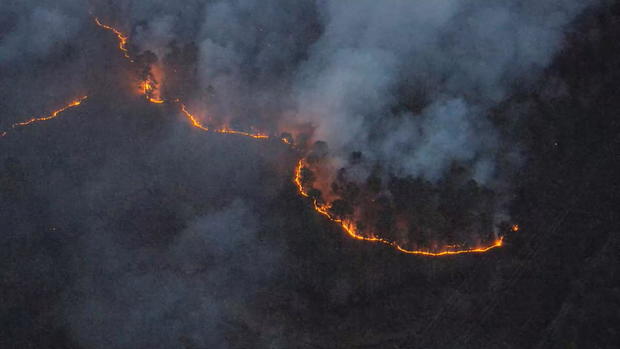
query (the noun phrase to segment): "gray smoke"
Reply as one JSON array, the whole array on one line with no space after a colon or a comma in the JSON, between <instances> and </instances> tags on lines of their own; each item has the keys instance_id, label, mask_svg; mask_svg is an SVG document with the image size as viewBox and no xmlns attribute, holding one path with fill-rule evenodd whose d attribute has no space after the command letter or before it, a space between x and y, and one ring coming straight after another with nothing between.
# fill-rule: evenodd
<instances>
[{"instance_id":1,"label":"gray smoke","mask_svg":"<svg viewBox=\"0 0 620 349\"><path fill-rule=\"evenodd\" d=\"M571 22L591 1L563 0L527 0L311 1L242 0L234 1L90 1L39 1L0 3L0 120L4 127L83 94L81 77L91 75L91 83L113 75L127 63L115 50L115 38L93 25L89 11L130 34L131 50L154 52L160 60L175 58L178 46L195 45L196 56L181 62L195 77L198 84L187 87L188 102L219 118L269 131L287 131L289 125L309 124L314 128L313 139L327 141L332 169L343 167L352 151L360 151L368 164L378 164L391 174L440 181L454 162L469 169L471 179L501 191L509 180L506 173L518 163L518 146L504 136L511 131L493 120L492 111L518 89L535 81L560 49ZM146 119L148 124L133 128L164 143L162 147L140 146L131 155L102 141L89 148L95 138L76 132L64 139L67 129L59 126L42 144L66 145L63 149L89 149L97 162L79 169L88 182L76 185L72 173L54 172L33 189L45 199L16 206L22 225L28 226L33 205L53 218L40 218L42 227L61 226L55 236L68 261L57 268L71 270L54 282L53 304L59 321L83 347L226 347L228 331L250 328L272 338L262 343L242 343L241 347L267 347L278 328L273 324L261 324L262 316L248 305L261 302L256 293L282 263L280 249L260 240L261 222L257 211L266 201L248 198L260 191L265 198L276 196L282 185L266 170L257 175L261 158L241 146L208 148L203 139L176 145L185 134L160 125L167 119L141 105L124 105L124 100L86 115L81 121L97 134L133 140L134 135L123 126ZM19 259L7 254L4 258L16 262L12 276L24 270L46 270L48 263L30 258L31 230L2 237L22 240L26 252ZM45 161L59 161L49 169L64 168L73 162L60 151L50 158L38 159L36 148L25 141L11 151L29 150L33 155L20 157L34 168ZM151 226L152 222L140 222L147 233L138 234L132 213L147 203L162 210L153 222L170 220L172 227ZM364 181L371 169L358 168L349 179ZM91 88L96 92L119 89L118 80L114 84ZM159 163L170 163L162 173L147 170ZM343 284L335 292L337 298L345 298L347 286ZM200 202L185 203L189 192L200 198ZM178 177L203 179L187 185ZM306 222L300 222L296 233L306 232ZM153 158L139 162L149 150ZM164 137L156 133L157 127L165 128ZM107 182L122 183L120 188Z\"/></svg>"},{"instance_id":2,"label":"gray smoke","mask_svg":"<svg viewBox=\"0 0 620 349\"><path fill-rule=\"evenodd\" d=\"M504 100L513 86L530 82L547 66L561 45L566 26L588 3L581 1L430 1L395 1L390 3L371 1L329 2L323 10L324 34L311 48L309 59L302 64L297 75L295 94L297 103L296 118L311 121L317 128L316 137L327 141L335 156L347 156L349 152L357 150L399 175L421 176L434 181L439 180L453 162L473 167L474 179L486 184L494 177L495 161L501 140L489 117L489 109ZM412 102L419 106L419 110L403 110L402 105Z\"/></svg>"},{"instance_id":3,"label":"gray smoke","mask_svg":"<svg viewBox=\"0 0 620 349\"><path fill-rule=\"evenodd\" d=\"M183 231L179 233L163 252L146 247L132 250L114 242L115 237L103 231L95 231L81 240L80 249L84 263L81 267L83 277L77 283L77 287L65 296L64 313L80 344L88 348L181 348L230 347L227 330L238 319L250 320L253 326L256 322L251 303L255 298L254 291L260 282L265 282L277 267L277 248L270 248L257 240L257 218L242 201L235 201L219 211L196 219Z\"/></svg>"},{"instance_id":4,"label":"gray smoke","mask_svg":"<svg viewBox=\"0 0 620 349\"><path fill-rule=\"evenodd\" d=\"M287 125L309 123L315 128L314 139L328 142L333 162L342 164L351 151L361 151L367 160L378 164L399 176L423 177L436 183L454 163L467 167L478 182L492 187L503 179L497 163L500 148L506 150L506 141L490 116L490 110L506 99L514 89L534 82L560 48L569 23L592 1L433 1L359 1L341 2L305 1L304 2L253 1L191 1L181 6L167 2L115 2L102 7L131 30L138 48L154 52L161 57L169 53L169 45L192 42L198 46L195 72L200 84L192 93L193 102L214 117L264 129L287 131Z\"/></svg>"},{"instance_id":5,"label":"gray smoke","mask_svg":"<svg viewBox=\"0 0 620 349\"><path fill-rule=\"evenodd\" d=\"M51 4L47 1L22 1L18 2L4 2L0 7L0 67L21 60L31 61L38 58L44 58L61 44L71 39L77 34L80 23L84 18L83 13L86 7L78 1L62 1L58 3Z\"/></svg>"},{"instance_id":6,"label":"gray smoke","mask_svg":"<svg viewBox=\"0 0 620 349\"><path fill-rule=\"evenodd\" d=\"M293 108L291 93L294 76L316 35L317 18L315 4L311 1L283 2L282 1L263 1L213 2L206 7L204 21L201 28L199 43L198 73L202 89L209 92L201 97L215 116L219 115L224 118L235 118L262 126L273 127L282 115Z\"/></svg>"}]
</instances>

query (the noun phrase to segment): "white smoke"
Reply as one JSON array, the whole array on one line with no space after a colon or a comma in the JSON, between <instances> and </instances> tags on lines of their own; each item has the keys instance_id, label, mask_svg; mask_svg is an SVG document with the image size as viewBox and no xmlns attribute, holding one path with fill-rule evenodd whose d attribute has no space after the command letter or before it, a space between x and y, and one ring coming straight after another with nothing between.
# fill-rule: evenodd
<instances>
[{"instance_id":1,"label":"white smoke","mask_svg":"<svg viewBox=\"0 0 620 349\"><path fill-rule=\"evenodd\" d=\"M513 0L472 2L463 0L434 1L430 0L377 2L367 0L344 2L305 1L294 2L244 0L240 1L189 1L180 6L162 1L111 2L110 9L120 21L128 21L137 48L154 52L161 58L170 52L170 43L195 43L198 47L195 71L201 85L192 90L194 101L215 118L238 121L241 125L273 130L279 125L311 123L316 129L314 139L328 142L333 162L342 164L352 151L361 151L368 162L378 164L394 175L420 177L437 182L454 163L467 167L478 182L492 187L503 179L498 167L498 158L507 147L492 120L488 112L507 98L516 87L523 87L535 80L560 48L568 25L591 1L517 1Z\"/></svg>"},{"instance_id":2,"label":"white smoke","mask_svg":"<svg viewBox=\"0 0 620 349\"><path fill-rule=\"evenodd\" d=\"M352 151L361 151L368 157L399 175L421 176L432 181L440 179L453 162L472 167L474 178L484 184L492 179L498 150L498 133L489 120L489 109L503 100L515 85L530 83L546 67L561 46L566 25L589 3L572 1L440 1L425 0L416 2L402 1L379 2L373 1L329 2L324 9L324 33L311 49L310 58L299 68L296 87L297 119L311 121L317 128L317 138L327 141L334 156L345 157ZM426 106L420 111L395 111L408 98L419 98ZM416 93L402 94L405 89Z\"/></svg>"}]
</instances>

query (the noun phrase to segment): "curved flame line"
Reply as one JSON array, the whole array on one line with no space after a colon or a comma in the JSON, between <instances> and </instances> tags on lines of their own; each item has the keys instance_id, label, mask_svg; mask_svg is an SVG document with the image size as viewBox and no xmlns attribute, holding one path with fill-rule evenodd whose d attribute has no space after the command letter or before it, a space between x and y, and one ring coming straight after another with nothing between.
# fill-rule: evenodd
<instances>
[{"instance_id":1,"label":"curved flame line","mask_svg":"<svg viewBox=\"0 0 620 349\"><path fill-rule=\"evenodd\" d=\"M128 36L124 34L120 31L108 25L104 24L100 21L98 17L94 17L95 23L100 27L113 32L117 37L119 41L119 48L123 53L124 57L128 59L132 62L133 62L133 60L129 55L128 49L126 47L128 40Z\"/></svg>"},{"instance_id":2,"label":"curved flame line","mask_svg":"<svg viewBox=\"0 0 620 349\"><path fill-rule=\"evenodd\" d=\"M336 218L329 213L329 204L320 204L316 199L312 198L312 201L314 210L327 218L331 221L336 223L352 238L359 240L384 244L392 247L401 252L408 254L431 256L438 256L453 255L471 253L483 253L495 248L503 246L503 236L497 239L490 246L458 250L445 250L437 252L433 252L428 250L413 250L407 249L398 244L394 241L390 241L376 236L365 236L358 233L355 224L349 221ZM304 166L303 159L300 159L295 169L295 174L293 180L297 187L298 192L301 196L309 198L309 194L305 191L301 182L301 171Z\"/></svg>"}]
</instances>

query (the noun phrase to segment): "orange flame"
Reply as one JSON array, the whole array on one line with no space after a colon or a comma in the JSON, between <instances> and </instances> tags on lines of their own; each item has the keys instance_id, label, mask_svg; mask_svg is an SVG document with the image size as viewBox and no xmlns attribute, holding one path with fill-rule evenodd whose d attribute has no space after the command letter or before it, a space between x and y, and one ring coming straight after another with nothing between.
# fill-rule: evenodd
<instances>
[{"instance_id":1,"label":"orange flame","mask_svg":"<svg viewBox=\"0 0 620 349\"><path fill-rule=\"evenodd\" d=\"M125 58L129 59L132 63L133 62L126 47L128 40L128 36L124 34L120 31L108 25L101 23L98 17L94 17L95 23L100 27L113 32L116 36L119 42L119 47L118 45L119 50L121 50Z\"/></svg>"},{"instance_id":2,"label":"orange flame","mask_svg":"<svg viewBox=\"0 0 620 349\"><path fill-rule=\"evenodd\" d=\"M145 80L141 81L140 85L140 89L141 93L145 96L146 100L152 103L161 104L165 102L158 94L157 87L154 81L150 78L146 78ZM117 29L111 26L104 24L100 21L98 17L94 17L95 23L100 27L106 30L113 32L116 36L118 40L119 44L118 49L123 53L124 57L128 59L133 63L134 61L129 54L129 52L126 46L128 42L129 37Z\"/></svg>"},{"instance_id":3,"label":"orange flame","mask_svg":"<svg viewBox=\"0 0 620 349\"><path fill-rule=\"evenodd\" d=\"M240 131L233 130L227 127L222 127L222 128L215 130L215 132L225 134L231 134L244 136L253 138L258 139L265 139L269 138L269 136L263 133L252 133Z\"/></svg>"},{"instance_id":4,"label":"orange flame","mask_svg":"<svg viewBox=\"0 0 620 349\"><path fill-rule=\"evenodd\" d=\"M142 94L147 95L153 90L152 82L151 81L147 79L147 80L141 82L140 86L142 91Z\"/></svg>"},{"instance_id":5,"label":"orange flame","mask_svg":"<svg viewBox=\"0 0 620 349\"><path fill-rule=\"evenodd\" d=\"M32 118L22 122L14 123L10 128L15 128L27 126L34 123L50 120L55 118L59 116L63 112L71 108L79 106L82 102L88 98L88 96L83 96L79 98L72 101L68 104L60 108L45 116L36 118ZM7 131L0 132L0 137L6 136Z\"/></svg>"},{"instance_id":6,"label":"orange flame","mask_svg":"<svg viewBox=\"0 0 620 349\"><path fill-rule=\"evenodd\" d=\"M161 97L160 92L160 86L162 85L163 75L163 70L155 64L150 67L150 71L148 76L142 83L142 92L145 97L149 102L157 104L161 104L165 102Z\"/></svg>"},{"instance_id":7,"label":"orange flame","mask_svg":"<svg viewBox=\"0 0 620 349\"><path fill-rule=\"evenodd\" d=\"M267 139L271 138L267 134L259 132L255 133L233 130L226 126L220 128L212 130L211 131L218 133L224 134L228 134L239 135L253 138L258 139ZM192 126L205 131L210 131L209 128L201 123L196 116L193 115L179 99L174 100L179 103L181 111L190 122Z\"/></svg>"},{"instance_id":8,"label":"orange flame","mask_svg":"<svg viewBox=\"0 0 620 349\"><path fill-rule=\"evenodd\" d=\"M148 97L148 101L152 103L158 104L162 104L165 102L163 99L155 98L151 98L153 97L149 98Z\"/></svg>"},{"instance_id":9,"label":"orange flame","mask_svg":"<svg viewBox=\"0 0 620 349\"><path fill-rule=\"evenodd\" d=\"M149 102L157 104L161 104L165 102L157 93L157 89L153 81L149 78L147 78L147 79L141 82L140 86L142 93Z\"/></svg>"},{"instance_id":10,"label":"orange flame","mask_svg":"<svg viewBox=\"0 0 620 349\"><path fill-rule=\"evenodd\" d=\"M190 122L192 126L202 130L205 131L209 131L209 128L205 126L192 114L188 111L185 105L177 100L180 103L181 111Z\"/></svg>"},{"instance_id":11,"label":"orange flame","mask_svg":"<svg viewBox=\"0 0 620 349\"><path fill-rule=\"evenodd\" d=\"M364 236L359 233L354 223L349 221L336 218L332 216L329 212L330 205L320 203L314 198L312 199L314 210L324 216L331 221L336 223L352 238L359 240L384 244L390 246L403 253L428 256L438 256L453 255L469 253L483 253L503 245L503 237L496 239L490 246L458 250L448 249L436 252L425 250L413 250L407 249L397 244L396 242L381 238L375 235L371 236ZM301 180L301 172L304 166L303 159L300 159L295 169L295 174L293 180L297 187L298 193L304 197L309 197L309 195L304 189ZM445 246L451 248L454 246Z\"/></svg>"}]
</instances>

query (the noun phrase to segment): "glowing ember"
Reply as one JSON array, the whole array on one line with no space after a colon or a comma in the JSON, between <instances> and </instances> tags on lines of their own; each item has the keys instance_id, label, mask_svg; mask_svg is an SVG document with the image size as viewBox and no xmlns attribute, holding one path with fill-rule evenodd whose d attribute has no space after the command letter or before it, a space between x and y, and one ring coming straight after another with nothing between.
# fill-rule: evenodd
<instances>
[{"instance_id":1,"label":"glowing ember","mask_svg":"<svg viewBox=\"0 0 620 349\"><path fill-rule=\"evenodd\" d=\"M149 102L157 104L161 104L165 102L159 95L158 92L156 85L152 80L147 78L147 79L141 82L141 89L142 93Z\"/></svg>"},{"instance_id":2,"label":"glowing ember","mask_svg":"<svg viewBox=\"0 0 620 349\"><path fill-rule=\"evenodd\" d=\"M514 232L516 232L520 230L520 228L518 224L515 224L511 226L511 230Z\"/></svg>"},{"instance_id":3,"label":"glowing ember","mask_svg":"<svg viewBox=\"0 0 620 349\"><path fill-rule=\"evenodd\" d=\"M142 93L149 102L157 104L161 104L165 102L160 93L162 83L163 79L163 70L158 65L154 64L149 67L149 71L147 76L142 83Z\"/></svg>"}]
</instances>

